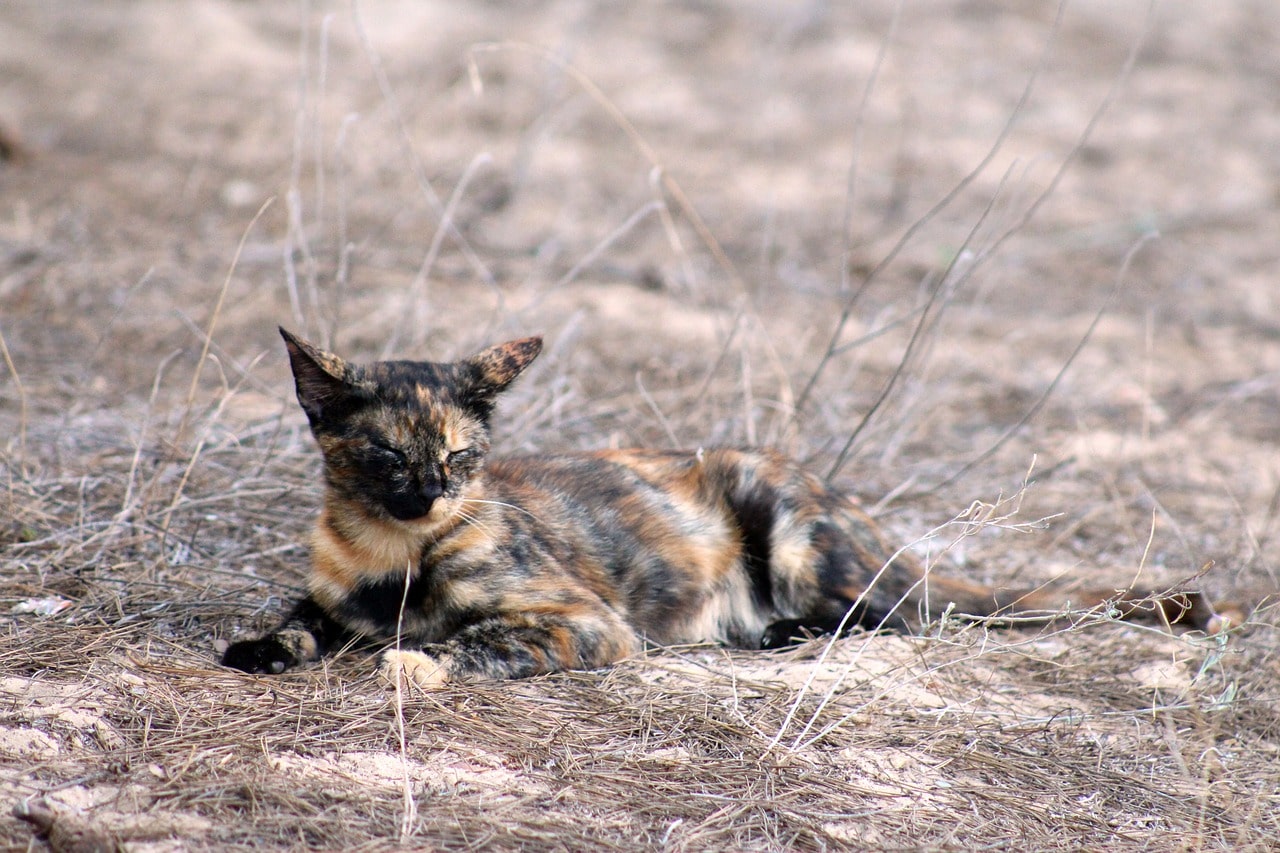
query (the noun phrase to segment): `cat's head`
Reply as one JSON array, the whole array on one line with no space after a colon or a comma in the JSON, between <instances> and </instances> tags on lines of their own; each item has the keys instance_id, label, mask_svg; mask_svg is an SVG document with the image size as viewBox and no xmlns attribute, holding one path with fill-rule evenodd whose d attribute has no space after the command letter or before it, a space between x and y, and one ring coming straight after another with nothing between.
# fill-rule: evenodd
<instances>
[{"instance_id":1,"label":"cat's head","mask_svg":"<svg viewBox=\"0 0 1280 853\"><path fill-rule=\"evenodd\" d=\"M468 358L451 363L388 361L356 366L281 329L290 357L298 398L324 456L325 477L329 488L348 505L357 505L371 518L431 528L458 514L466 485L479 473L490 444L490 419L498 394L508 387L541 351L542 338L533 337L496 345Z\"/></svg>"}]
</instances>

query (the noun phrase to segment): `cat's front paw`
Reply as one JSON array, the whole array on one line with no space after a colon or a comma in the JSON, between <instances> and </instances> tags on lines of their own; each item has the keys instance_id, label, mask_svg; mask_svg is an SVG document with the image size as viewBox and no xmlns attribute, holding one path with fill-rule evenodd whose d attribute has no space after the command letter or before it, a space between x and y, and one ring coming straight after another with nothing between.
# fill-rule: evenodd
<instances>
[{"instance_id":1,"label":"cat's front paw","mask_svg":"<svg viewBox=\"0 0 1280 853\"><path fill-rule=\"evenodd\" d=\"M814 637L816 632L809 629L803 620L795 619L785 619L776 621L767 626L762 636L760 648L764 650L775 650L788 648L801 644Z\"/></svg>"},{"instance_id":2,"label":"cat's front paw","mask_svg":"<svg viewBox=\"0 0 1280 853\"><path fill-rule=\"evenodd\" d=\"M256 640L249 640L233 643L227 649L222 658L222 665L250 673L279 674L298 663L297 656L273 635Z\"/></svg>"},{"instance_id":3,"label":"cat's front paw","mask_svg":"<svg viewBox=\"0 0 1280 853\"><path fill-rule=\"evenodd\" d=\"M406 682L423 689L432 689L445 683L449 679L444 661L419 651L399 650L391 649L383 653L381 669L382 676L393 684L402 679Z\"/></svg>"}]
</instances>

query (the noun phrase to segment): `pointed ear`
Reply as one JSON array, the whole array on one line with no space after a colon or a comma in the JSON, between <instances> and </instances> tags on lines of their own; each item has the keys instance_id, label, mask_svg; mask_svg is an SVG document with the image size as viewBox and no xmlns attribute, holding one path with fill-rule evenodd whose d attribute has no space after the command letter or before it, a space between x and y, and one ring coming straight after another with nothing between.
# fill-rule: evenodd
<instances>
[{"instance_id":1,"label":"pointed ear","mask_svg":"<svg viewBox=\"0 0 1280 853\"><path fill-rule=\"evenodd\" d=\"M333 354L320 349L280 327L279 330L286 344L295 381L298 400L313 425L347 408L358 399L358 391L350 381L352 372L344 360Z\"/></svg>"},{"instance_id":2,"label":"pointed ear","mask_svg":"<svg viewBox=\"0 0 1280 853\"><path fill-rule=\"evenodd\" d=\"M465 360L461 364L470 383L470 390L479 400L488 401L511 384L540 353L543 345L541 337L530 337L493 346Z\"/></svg>"}]
</instances>

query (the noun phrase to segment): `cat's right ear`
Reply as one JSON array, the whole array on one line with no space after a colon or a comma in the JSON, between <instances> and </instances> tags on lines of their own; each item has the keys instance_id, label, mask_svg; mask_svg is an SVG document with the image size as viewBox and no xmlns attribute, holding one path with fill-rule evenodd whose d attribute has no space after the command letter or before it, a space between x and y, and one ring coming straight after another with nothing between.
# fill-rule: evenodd
<instances>
[{"instance_id":1,"label":"cat's right ear","mask_svg":"<svg viewBox=\"0 0 1280 853\"><path fill-rule=\"evenodd\" d=\"M351 382L351 370L341 358L318 348L280 326L279 330L286 344L296 385L297 397L310 422L315 425L349 407L356 397L358 392Z\"/></svg>"}]
</instances>

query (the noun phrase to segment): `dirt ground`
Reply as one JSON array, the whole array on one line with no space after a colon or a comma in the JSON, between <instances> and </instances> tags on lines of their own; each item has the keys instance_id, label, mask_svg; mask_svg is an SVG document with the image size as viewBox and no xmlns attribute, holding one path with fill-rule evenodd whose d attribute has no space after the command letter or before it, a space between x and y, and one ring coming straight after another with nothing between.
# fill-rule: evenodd
<instances>
[{"instance_id":1,"label":"dirt ground","mask_svg":"<svg viewBox=\"0 0 1280 853\"><path fill-rule=\"evenodd\" d=\"M0 9L0 764L0 847L73 849L994 849L1271 850L1280 845L1280 617L1276 615L1280 489L1280 212L1280 6L1270 2L945 0L930 3L594 2L7 2ZM543 333L548 350L503 405L497 444L520 451L627 445L779 444L863 498L892 533L950 571L992 582L1193 586L1261 609L1228 636L1175 635L1081 614L1040 631L939 622L920 637L860 635L780 653L661 649L612 669L395 697L358 652L274 679L219 668L219 644L267 627L305 581L305 535L319 501L318 462L292 394L277 324L356 357L453 357L508 337Z\"/></svg>"}]
</instances>

